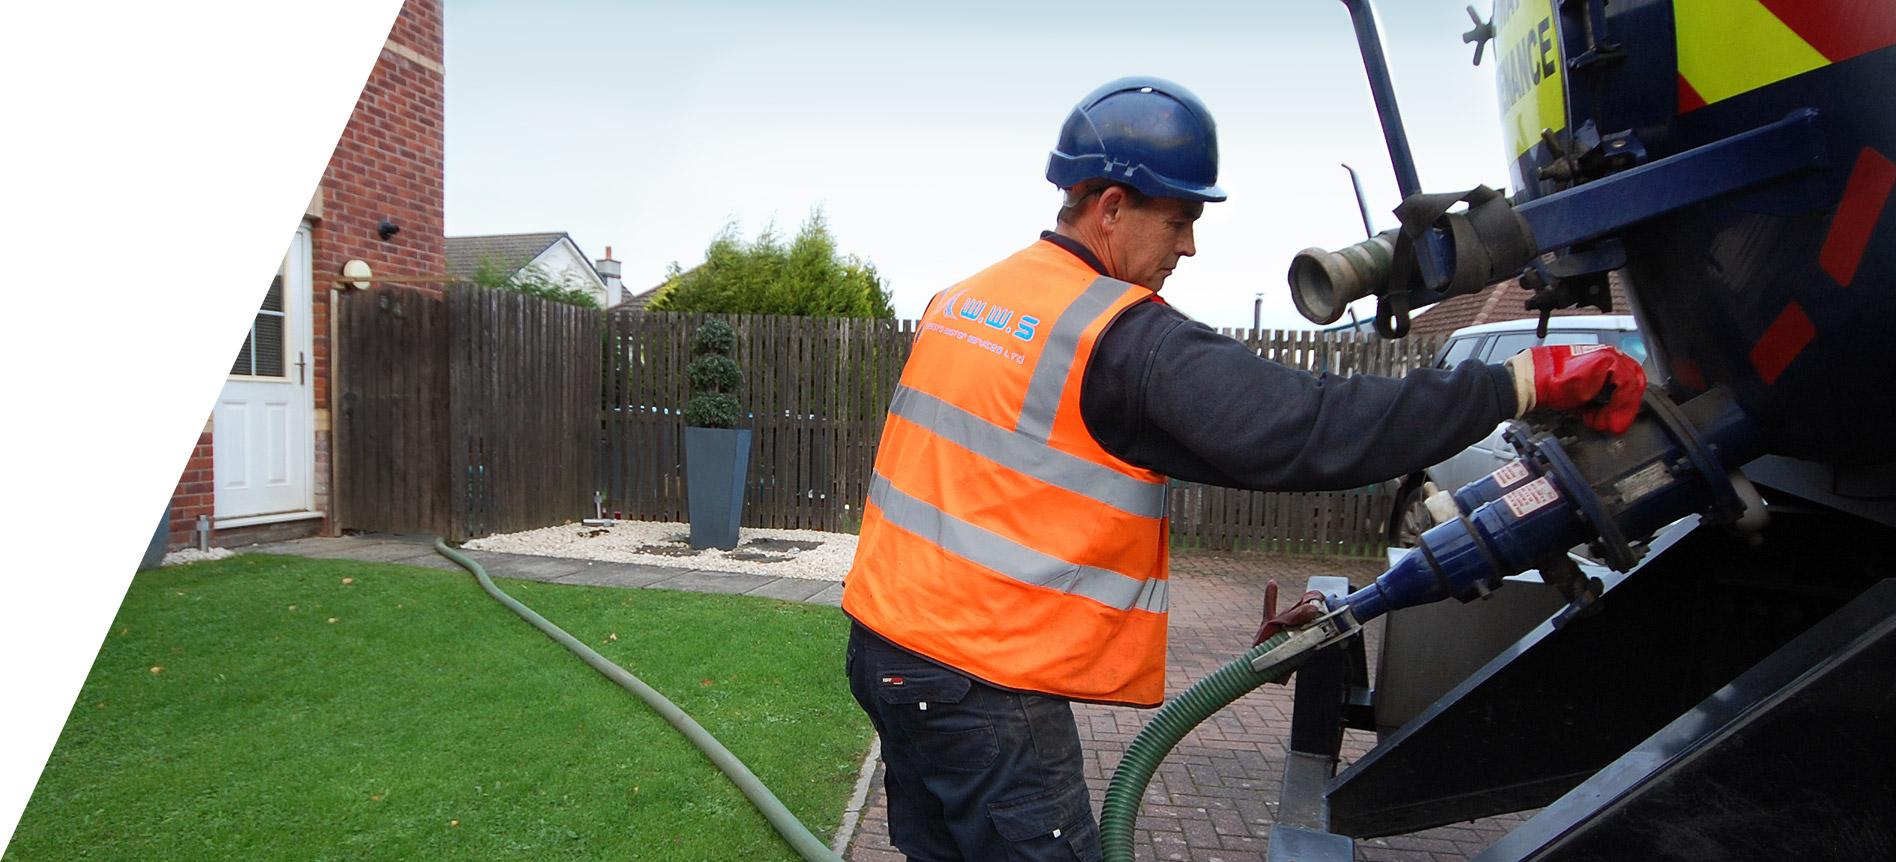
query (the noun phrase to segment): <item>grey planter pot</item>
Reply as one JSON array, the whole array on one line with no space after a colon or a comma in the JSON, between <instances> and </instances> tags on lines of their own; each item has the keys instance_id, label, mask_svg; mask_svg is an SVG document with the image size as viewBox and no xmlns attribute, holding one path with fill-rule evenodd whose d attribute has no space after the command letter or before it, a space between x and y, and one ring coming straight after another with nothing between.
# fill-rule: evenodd
<instances>
[{"instance_id":1,"label":"grey planter pot","mask_svg":"<svg viewBox=\"0 0 1896 862\"><path fill-rule=\"evenodd\" d=\"M690 546L695 549L715 548L730 549L737 546L752 429L727 429L687 427L685 433L688 514L690 521Z\"/></svg>"}]
</instances>

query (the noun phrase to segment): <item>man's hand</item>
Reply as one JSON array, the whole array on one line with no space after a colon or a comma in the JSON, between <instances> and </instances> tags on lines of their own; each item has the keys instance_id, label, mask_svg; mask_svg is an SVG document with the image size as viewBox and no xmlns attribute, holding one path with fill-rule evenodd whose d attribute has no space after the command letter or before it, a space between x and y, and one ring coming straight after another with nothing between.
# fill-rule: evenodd
<instances>
[{"instance_id":1,"label":"man's hand","mask_svg":"<svg viewBox=\"0 0 1896 862\"><path fill-rule=\"evenodd\" d=\"M1517 416L1537 407L1576 413L1588 427L1616 434L1625 432L1631 425L1639 409L1647 381L1642 365L1622 352L1605 345L1560 345L1527 348L1505 362L1513 375L1519 408Z\"/></svg>"},{"instance_id":2,"label":"man's hand","mask_svg":"<svg viewBox=\"0 0 1896 862\"><path fill-rule=\"evenodd\" d=\"M1297 603L1281 613L1276 610L1279 588L1276 580L1272 579L1267 582L1265 591L1264 620L1254 640L1254 646L1283 630L1305 626L1329 611L1323 595L1316 591L1306 592Z\"/></svg>"}]
</instances>

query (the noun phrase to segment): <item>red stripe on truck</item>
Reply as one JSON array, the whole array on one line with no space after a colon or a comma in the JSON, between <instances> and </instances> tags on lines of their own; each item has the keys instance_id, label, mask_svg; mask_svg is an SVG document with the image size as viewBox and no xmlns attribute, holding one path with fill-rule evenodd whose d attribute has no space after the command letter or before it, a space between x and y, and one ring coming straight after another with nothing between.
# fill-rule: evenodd
<instances>
[{"instance_id":1,"label":"red stripe on truck","mask_svg":"<svg viewBox=\"0 0 1896 862\"><path fill-rule=\"evenodd\" d=\"M1768 385L1774 383L1796 356L1813 340L1815 333L1814 326L1799 304L1792 300L1766 330L1750 352L1750 358L1760 377Z\"/></svg>"},{"instance_id":2,"label":"red stripe on truck","mask_svg":"<svg viewBox=\"0 0 1896 862\"><path fill-rule=\"evenodd\" d=\"M1848 286L1853 279L1880 215L1896 183L1896 164L1872 148L1864 148L1857 158L1831 223L1819 256L1820 265L1838 284Z\"/></svg>"},{"instance_id":3,"label":"red stripe on truck","mask_svg":"<svg viewBox=\"0 0 1896 862\"><path fill-rule=\"evenodd\" d=\"M1776 17L1832 63L1896 44L1896 5L1886 0L1762 0L1762 4Z\"/></svg>"}]
</instances>

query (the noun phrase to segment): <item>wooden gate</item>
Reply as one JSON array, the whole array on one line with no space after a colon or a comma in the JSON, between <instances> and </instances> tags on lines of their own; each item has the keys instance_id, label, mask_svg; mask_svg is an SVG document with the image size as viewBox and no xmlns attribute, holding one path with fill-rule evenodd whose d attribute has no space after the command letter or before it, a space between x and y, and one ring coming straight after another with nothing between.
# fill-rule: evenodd
<instances>
[{"instance_id":1,"label":"wooden gate","mask_svg":"<svg viewBox=\"0 0 1896 862\"><path fill-rule=\"evenodd\" d=\"M335 440L335 521L340 529L373 532L450 534L452 493L449 466L448 362L445 347L450 337L448 315L440 293L404 287L385 287L342 293L336 307L338 343L334 345L332 383L336 387Z\"/></svg>"},{"instance_id":2,"label":"wooden gate","mask_svg":"<svg viewBox=\"0 0 1896 862\"><path fill-rule=\"evenodd\" d=\"M393 286L343 293L338 306L336 453L336 523L345 531L439 534L454 540L556 524L590 514L597 467L601 328L599 312L506 292L459 286L442 291Z\"/></svg>"},{"instance_id":3,"label":"wooden gate","mask_svg":"<svg viewBox=\"0 0 1896 862\"><path fill-rule=\"evenodd\" d=\"M502 291L456 288L447 293L452 341L448 351L451 428L450 472L458 489L453 502L453 531L458 539L544 527L592 515L599 440L602 316L598 311Z\"/></svg>"}]
</instances>

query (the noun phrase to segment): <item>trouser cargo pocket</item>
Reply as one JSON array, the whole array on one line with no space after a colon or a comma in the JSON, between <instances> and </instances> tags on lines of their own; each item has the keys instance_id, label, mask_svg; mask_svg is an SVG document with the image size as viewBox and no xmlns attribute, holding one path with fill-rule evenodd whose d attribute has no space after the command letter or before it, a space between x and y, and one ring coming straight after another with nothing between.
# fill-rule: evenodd
<instances>
[{"instance_id":1,"label":"trouser cargo pocket","mask_svg":"<svg viewBox=\"0 0 1896 862\"><path fill-rule=\"evenodd\" d=\"M1094 862L1100 858L1097 829L1089 810L1085 785L1079 782L1056 790L1017 799L989 803L988 810L997 834L1011 843L1009 859L1040 861L1049 860Z\"/></svg>"},{"instance_id":2,"label":"trouser cargo pocket","mask_svg":"<svg viewBox=\"0 0 1896 862\"><path fill-rule=\"evenodd\" d=\"M984 770L994 763L999 753L998 737L991 721L981 710L963 706L973 682L967 677L936 666L919 664L911 666L888 663L880 667L875 684L876 695L902 732L911 740L919 756L943 770L970 771Z\"/></svg>"}]
</instances>

